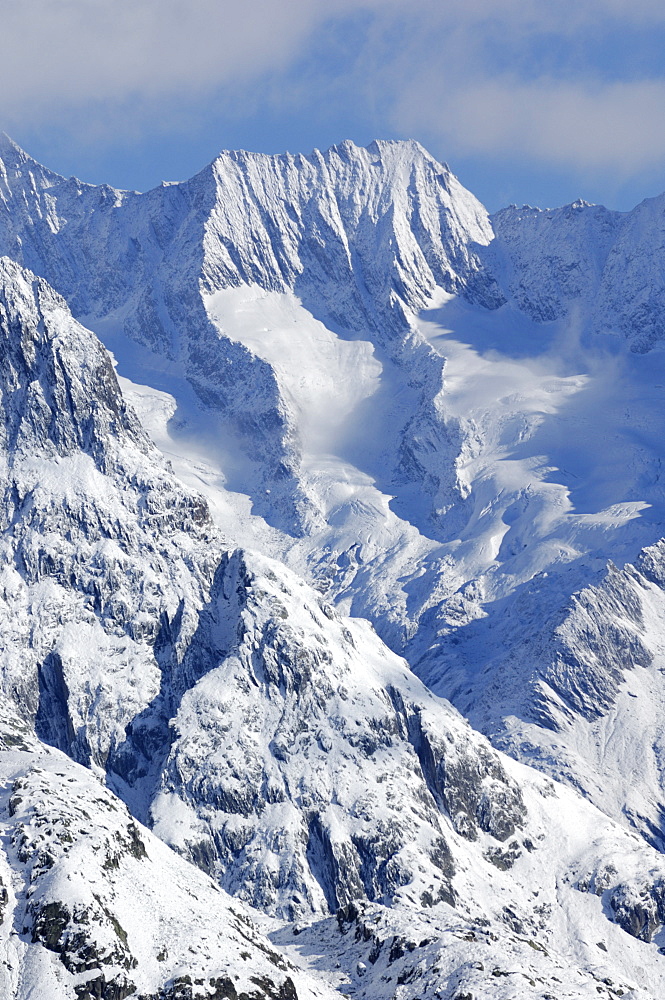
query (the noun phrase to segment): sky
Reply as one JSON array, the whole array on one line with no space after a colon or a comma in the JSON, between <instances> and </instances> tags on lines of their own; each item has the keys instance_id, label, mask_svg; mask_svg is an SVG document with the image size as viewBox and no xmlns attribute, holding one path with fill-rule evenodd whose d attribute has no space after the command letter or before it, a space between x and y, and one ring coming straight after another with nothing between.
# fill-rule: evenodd
<instances>
[{"instance_id":1,"label":"sky","mask_svg":"<svg viewBox=\"0 0 665 1000\"><path fill-rule=\"evenodd\" d=\"M551 207L581 198L623 211L665 189L665 4L656 0L325 0L47 0L0 0L0 127L40 162L67 176L139 190L193 175L225 148L309 153L349 138L364 146L375 138L416 138L449 167L492 211L511 203Z\"/></svg>"}]
</instances>

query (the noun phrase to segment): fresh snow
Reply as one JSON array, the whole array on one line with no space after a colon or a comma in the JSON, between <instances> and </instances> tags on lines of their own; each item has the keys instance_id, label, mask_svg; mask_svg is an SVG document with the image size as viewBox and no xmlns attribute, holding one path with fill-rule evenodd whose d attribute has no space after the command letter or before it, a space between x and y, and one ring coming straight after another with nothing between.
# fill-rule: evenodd
<instances>
[{"instance_id":1,"label":"fresh snow","mask_svg":"<svg viewBox=\"0 0 665 1000\"><path fill-rule=\"evenodd\" d=\"M218 961L216 948L177 952L188 926L202 929L214 881L253 906L276 951L307 971L291 975L299 997L340 992L361 998L663 996L665 884L662 794L665 553L661 472L663 368L662 198L621 215L581 203L554 211L509 208L493 217L416 143L344 144L308 157L224 153L193 179L140 195L58 178L5 139L0 148L0 270L2 534L0 692L7 702L6 782L25 782L26 803L0 804L7 838L23 838L38 862L36 899L90 910L103 988L127 993L123 975L149 1000L180 998L178 976L230 974L258 996L293 1000L282 978L263 980L265 938ZM174 886L204 897L202 912L149 892L151 876L128 881L99 859L103 838L129 835L108 826L103 809L76 832L78 877L65 857L43 864L65 781L85 804L98 784L106 808L134 823L99 782L101 777L181 858L141 832ZM1 862L11 912L30 920L5 944L12 996L74 997L83 972L69 969L81 930L44 922L28 905L28 862L13 844ZM159 969L155 943L139 934L150 906L185 913L171 928L174 963ZM68 315L67 305L113 351L121 383L97 339Z\"/></svg>"}]
</instances>

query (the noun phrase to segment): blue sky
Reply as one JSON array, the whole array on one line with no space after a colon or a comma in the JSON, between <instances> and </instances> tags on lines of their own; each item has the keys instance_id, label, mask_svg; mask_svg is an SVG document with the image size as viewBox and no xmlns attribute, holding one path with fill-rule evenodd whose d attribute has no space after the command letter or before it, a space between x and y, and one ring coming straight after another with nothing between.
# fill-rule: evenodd
<instances>
[{"instance_id":1,"label":"blue sky","mask_svg":"<svg viewBox=\"0 0 665 1000\"><path fill-rule=\"evenodd\" d=\"M660 0L339 0L242 0L11 0L0 0L4 44L0 70L0 126L35 157L62 174L144 190L162 181L190 177L222 148L306 152L349 138L363 145L375 138L417 138L493 210L511 202L551 206L582 198L623 210L665 189L665 4Z\"/></svg>"}]
</instances>

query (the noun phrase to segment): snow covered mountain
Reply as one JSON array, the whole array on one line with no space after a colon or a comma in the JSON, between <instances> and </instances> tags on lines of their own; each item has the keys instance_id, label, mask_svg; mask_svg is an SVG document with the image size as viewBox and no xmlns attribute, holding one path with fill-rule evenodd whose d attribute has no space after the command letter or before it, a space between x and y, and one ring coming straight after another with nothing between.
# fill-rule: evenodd
<instances>
[{"instance_id":1,"label":"snow covered mountain","mask_svg":"<svg viewBox=\"0 0 665 1000\"><path fill-rule=\"evenodd\" d=\"M344 618L278 562L224 548L201 499L177 483L122 398L108 354L45 282L4 258L0 275L0 327L3 339L3 511L2 668L5 855L7 988L12 996L95 997L259 997L328 996L336 983L361 996L393 995L392 981L415 997L424 985L445 995L472 984L499 998L503 977L561 985L563 996L595 995L603 976L632 989L640 966L665 937L664 867L658 855L588 806L498 754L446 703L432 696L365 623ZM279 950L262 941L215 885L157 843L100 784L102 777L163 840L261 913L320 927L294 936L283 923L265 923ZM599 963L597 942L578 945L590 921L605 951ZM646 980L654 998L663 985L657 966ZM563 906L576 933L561 929L557 916ZM602 885L608 911L587 892ZM575 836L560 821L572 810ZM480 940L489 966L474 958ZM457 945L442 948L449 933Z\"/></svg>"},{"instance_id":2,"label":"snow covered mountain","mask_svg":"<svg viewBox=\"0 0 665 1000\"><path fill-rule=\"evenodd\" d=\"M100 897L57 895L54 884L75 877L64 856L38 889L53 928L21 896L37 840L7 860L15 888L17 941L7 941L11 996L234 996L302 996L415 997L661 995L665 916L662 752L663 554L662 432L661 207L658 198L624 215L579 203L554 212L509 208L493 217L416 143L344 144L308 157L225 153L193 179L140 195L66 180L40 166L5 137L0 148L0 274L2 545L0 692L25 733L18 757L7 749L7 783L25 782L34 829L58 812L58 767L86 802L99 778L181 858L160 847L184 887L188 870L207 901L220 885L221 926L240 927L223 890L252 905L284 966L268 977L261 942L218 963L218 945L157 967L160 944L133 934L123 894L143 894L151 876L130 875L116 886L94 851L104 837L132 844L129 827L76 833ZM86 949L83 912L95 941L91 960L69 957ZM71 317L69 309L114 352L120 380L98 339ZM183 927L204 921L207 904L183 917ZM441 696L451 700L494 744L494 749ZM8 797L4 815L10 831L17 815ZM154 905L183 908L166 894Z\"/></svg>"},{"instance_id":3,"label":"snow covered mountain","mask_svg":"<svg viewBox=\"0 0 665 1000\"><path fill-rule=\"evenodd\" d=\"M198 983L197 996L230 1000L242 995L260 1000L330 997L335 993L284 959L256 929L246 908L227 897L211 880L168 850L147 830L138 827L123 804L104 787L98 776L71 761L69 757L38 742L4 703L0 758L3 791L0 812L4 844L0 864L2 914L0 922L0 988L4 997L109 998L140 997L144 1000L171 1000L192 996L192 971Z\"/></svg>"}]
</instances>

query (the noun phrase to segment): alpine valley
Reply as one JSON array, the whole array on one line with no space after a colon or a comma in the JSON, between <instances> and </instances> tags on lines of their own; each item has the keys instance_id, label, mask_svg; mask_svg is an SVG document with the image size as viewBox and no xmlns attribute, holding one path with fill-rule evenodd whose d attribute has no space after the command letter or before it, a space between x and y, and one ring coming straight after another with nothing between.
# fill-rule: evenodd
<instances>
[{"instance_id":1,"label":"alpine valley","mask_svg":"<svg viewBox=\"0 0 665 1000\"><path fill-rule=\"evenodd\" d=\"M4 1000L534 1000L665 997L665 270L665 194L622 214L581 202L554 211L512 206L492 215L416 142L345 143L307 157L225 152L193 178L139 194L67 180L37 163L4 135L0 142L0 996Z\"/></svg>"}]
</instances>

